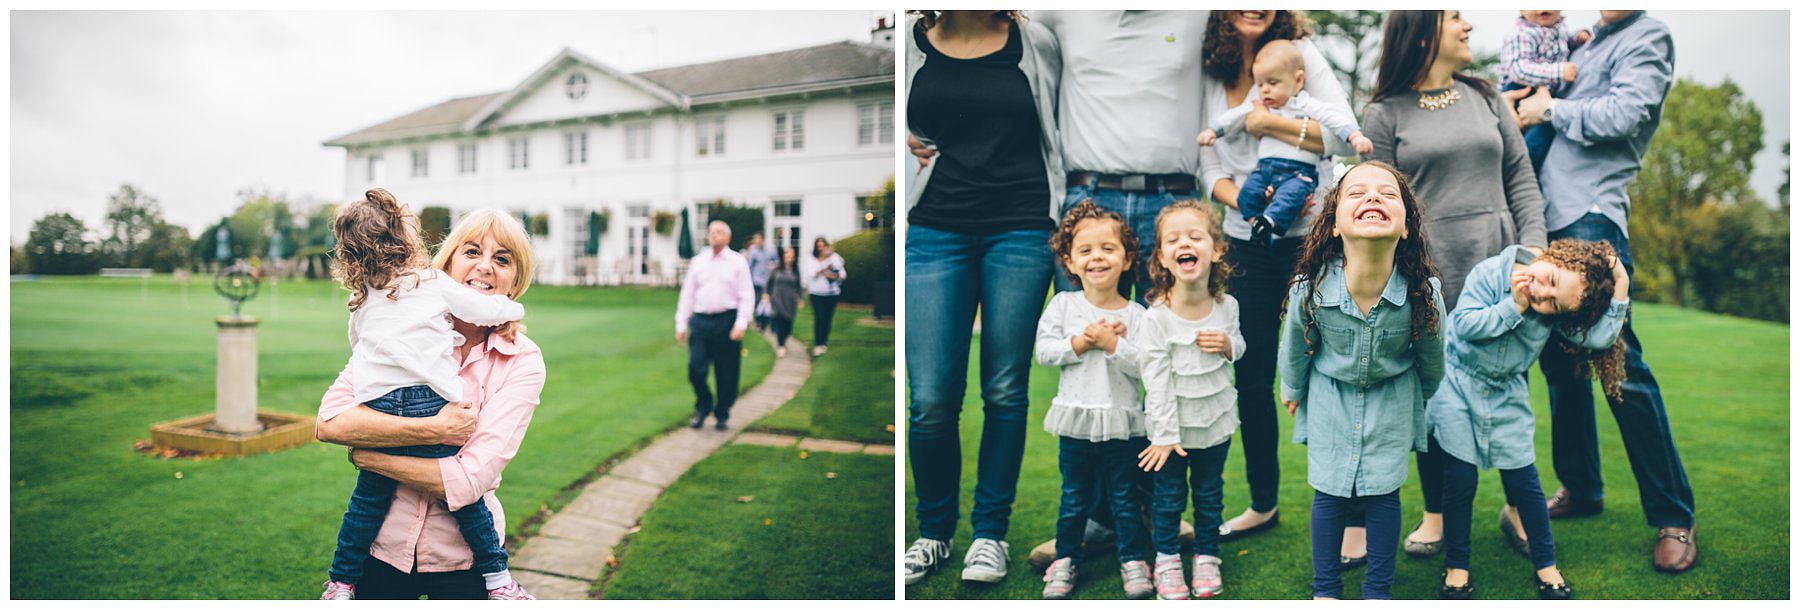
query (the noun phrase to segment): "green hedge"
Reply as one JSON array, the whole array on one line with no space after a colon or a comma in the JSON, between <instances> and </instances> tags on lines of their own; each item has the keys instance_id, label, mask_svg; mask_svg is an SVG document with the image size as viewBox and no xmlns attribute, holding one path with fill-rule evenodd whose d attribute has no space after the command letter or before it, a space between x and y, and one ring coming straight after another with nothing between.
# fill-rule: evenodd
<instances>
[{"instance_id":1,"label":"green hedge","mask_svg":"<svg viewBox=\"0 0 1800 610\"><path fill-rule=\"evenodd\" d=\"M892 299L891 285L895 276L895 269L892 232L871 229L834 242L833 247L845 261L847 276L842 285L841 301L850 303L873 304L878 292L877 283L887 282L891 288L886 293L888 299Z\"/></svg>"}]
</instances>

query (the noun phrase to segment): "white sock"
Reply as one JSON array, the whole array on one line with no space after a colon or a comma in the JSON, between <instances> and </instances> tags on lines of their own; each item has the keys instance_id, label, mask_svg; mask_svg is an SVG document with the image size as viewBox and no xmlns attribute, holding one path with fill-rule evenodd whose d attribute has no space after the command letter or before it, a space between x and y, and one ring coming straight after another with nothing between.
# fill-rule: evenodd
<instances>
[{"instance_id":1,"label":"white sock","mask_svg":"<svg viewBox=\"0 0 1800 610\"><path fill-rule=\"evenodd\" d=\"M503 570L499 572L483 574L486 589L491 590L501 588L515 581L508 570Z\"/></svg>"}]
</instances>

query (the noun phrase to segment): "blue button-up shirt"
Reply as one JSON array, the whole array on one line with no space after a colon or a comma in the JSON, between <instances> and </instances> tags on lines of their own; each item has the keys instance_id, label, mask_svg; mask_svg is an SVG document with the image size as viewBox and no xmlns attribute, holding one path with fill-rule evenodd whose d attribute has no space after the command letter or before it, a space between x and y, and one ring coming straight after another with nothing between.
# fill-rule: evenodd
<instances>
[{"instance_id":1,"label":"blue button-up shirt","mask_svg":"<svg viewBox=\"0 0 1800 610\"><path fill-rule=\"evenodd\" d=\"M1539 177L1547 207L1545 215L1548 230L1555 231L1567 227L1592 210L1601 213L1625 231L1629 206L1626 187L1638 173L1642 158L1658 126L1665 98L1674 77L1674 47L1668 26L1639 11L1615 23L1594 26L1592 40L1573 53L1570 59L1577 67L1577 79L1567 87L1551 113L1556 138L1548 152Z\"/></svg>"},{"instance_id":2,"label":"blue button-up shirt","mask_svg":"<svg viewBox=\"0 0 1800 610\"><path fill-rule=\"evenodd\" d=\"M1440 333L1422 333L1418 342L1411 341L1412 315L1406 279L1395 269L1376 304L1364 315L1349 294L1340 259L1330 262L1319 281L1318 296L1309 298L1309 282L1297 282L1290 288L1278 358L1282 400L1299 402L1293 442L1307 444L1308 483L1319 492L1341 497L1381 495L1395 490L1406 480L1408 451L1426 451L1426 402L1444 376L1443 304L1439 279L1430 278L1433 307L1438 313Z\"/></svg>"},{"instance_id":3,"label":"blue button-up shirt","mask_svg":"<svg viewBox=\"0 0 1800 610\"><path fill-rule=\"evenodd\" d=\"M1451 313L1446 339L1447 367L1445 383L1428 401L1428 414L1432 432L1448 455L1482 468L1519 469L1534 463L1534 421L1525 376L1553 332L1587 349L1606 349L1618 338L1629 307L1629 301L1612 301L1601 319L1584 332L1569 334L1551 326L1555 320L1528 310L1522 314L1514 303L1509 281L1520 246L1513 246L1473 267L1456 310Z\"/></svg>"}]
</instances>

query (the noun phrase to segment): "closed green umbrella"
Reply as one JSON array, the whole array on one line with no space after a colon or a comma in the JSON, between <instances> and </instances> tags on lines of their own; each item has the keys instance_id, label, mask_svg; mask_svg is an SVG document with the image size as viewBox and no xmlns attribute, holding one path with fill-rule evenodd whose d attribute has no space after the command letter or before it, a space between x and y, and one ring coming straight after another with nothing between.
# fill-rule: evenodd
<instances>
[{"instance_id":1,"label":"closed green umbrella","mask_svg":"<svg viewBox=\"0 0 1800 610\"><path fill-rule=\"evenodd\" d=\"M588 239L585 250L586 254L592 256L598 254L598 243L601 233L600 225L601 221L601 215L596 211L591 211L588 220Z\"/></svg>"},{"instance_id":2,"label":"closed green umbrella","mask_svg":"<svg viewBox=\"0 0 1800 610\"><path fill-rule=\"evenodd\" d=\"M696 253L691 235L688 210L684 208L681 212L677 247L679 256L684 259L692 258Z\"/></svg>"}]
</instances>

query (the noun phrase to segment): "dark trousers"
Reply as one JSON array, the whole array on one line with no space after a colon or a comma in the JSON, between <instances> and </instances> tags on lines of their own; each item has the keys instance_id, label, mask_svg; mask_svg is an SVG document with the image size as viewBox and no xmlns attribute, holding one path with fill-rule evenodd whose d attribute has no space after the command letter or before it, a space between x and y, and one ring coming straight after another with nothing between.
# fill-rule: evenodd
<instances>
[{"instance_id":1,"label":"dark trousers","mask_svg":"<svg viewBox=\"0 0 1800 610\"><path fill-rule=\"evenodd\" d=\"M754 297L753 303L761 303L762 298L766 291L765 287L761 285L753 285ZM756 314L753 319L759 329L766 328L771 317L763 315Z\"/></svg>"},{"instance_id":2,"label":"dark trousers","mask_svg":"<svg viewBox=\"0 0 1800 610\"><path fill-rule=\"evenodd\" d=\"M331 580L358 585L365 576L362 569L369 559L369 550L391 506L399 482L371 471L360 471L341 523L330 573ZM507 555L502 545L491 513L483 502L478 501L451 512L463 537L473 553L474 568L480 575L507 570ZM379 412L402 417L429 417L437 414L447 402L428 386L419 385L397 389L381 397L367 402L366 406ZM378 448L373 450L393 455L429 458L441 458L456 455L460 446L436 445Z\"/></svg>"},{"instance_id":3,"label":"dark trousers","mask_svg":"<svg viewBox=\"0 0 1800 610\"><path fill-rule=\"evenodd\" d=\"M720 421L727 420L738 393L741 358L741 341L730 340L730 334L736 319L736 310L712 314L693 314L689 320L688 346L689 350L688 377L696 397L694 413L701 416L712 414ZM707 386L707 373L710 365L714 370L717 389L717 400Z\"/></svg>"},{"instance_id":4,"label":"dark trousers","mask_svg":"<svg viewBox=\"0 0 1800 610\"><path fill-rule=\"evenodd\" d=\"M358 600L404 600L415 601L423 597L435 600L486 600L485 580L472 569L447 572L407 573L377 559L369 558L366 563L362 580L356 587L355 594Z\"/></svg>"},{"instance_id":5,"label":"dark trousers","mask_svg":"<svg viewBox=\"0 0 1800 610\"><path fill-rule=\"evenodd\" d=\"M1240 330L1248 348L1234 365L1240 424L1239 435L1244 459L1245 479L1250 489L1250 509L1266 513L1277 508L1280 472L1277 450L1279 444L1278 411L1274 398L1278 338L1281 326L1282 304L1302 240L1290 237L1265 246L1230 238L1225 259L1233 270L1228 280L1229 291L1239 303Z\"/></svg>"},{"instance_id":6,"label":"dark trousers","mask_svg":"<svg viewBox=\"0 0 1800 610\"><path fill-rule=\"evenodd\" d=\"M1082 543L1091 505L1105 504L1118 527L1117 553L1120 563L1142 559L1142 504L1134 488L1141 472L1137 467L1138 444L1129 439L1095 442L1059 436L1058 464L1062 477L1062 491L1056 529L1056 558L1072 557L1079 564L1082 560Z\"/></svg>"},{"instance_id":7,"label":"dark trousers","mask_svg":"<svg viewBox=\"0 0 1800 610\"><path fill-rule=\"evenodd\" d=\"M1444 564L1446 568L1469 569L1470 541L1473 502L1478 484L1479 472L1476 466L1441 451L1434 435L1430 440L1433 451L1439 454L1444 468ZM1519 469L1499 470L1507 503L1518 509L1521 524L1528 539L1530 555L1534 568L1539 569L1555 565L1555 550L1545 501L1534 464Z\"/></svg>"},{"instance_id":8,"label":"dark trousers","mask_svg":"<svg viewBox=\"0 0 1800 610\"><path fill-rule=\"evenodd\" d=\"M1643 357L1642 347L1628 318L1620 334L1625 343L1625 378L1621 385L1622 400L1607 400L1617 422L1648 524L1654 527L1692 527L1694 506L1693 494L1672 437L1659 387ZM1577 500L1596 501L1603 497L1592 379L1579 379L1561 341L1553 334L1539 361L1546 380L1552 419L1553 463L1558 479ZM1629 274L1633 270L1626 237L1618 226L1600 214L1590 213L1566 228L1550 232L1550 240L1568 237L1611 243Z\"/></svg>"},{"instance_id":9,"label":"dark trousers","mask_svg":"<svg viewBox=\"0 0 1800 610\"><path fill-rule=\"evenodd\" d=\"M1195 513L1193 523L1195 533L1194 550L1196 554L1219 556L1218 529L1222 522L1223 498L1222 470L1229 453L1230 440L1205 449L1185 449L1187 456L1171 453L1161 469L1151 474L1154 484L1154 496L1152 512L1152 541L1157 554L1180 554L1179 522L1191 498Z\"/></svg>"},{"instance_id":10,"label":"dark trousers","mask_svg":"<svg viewBox=\"0 0 1800 610\"><path fill-rule=\"evenodd\" d=\"M809 294L809 300L814 309L813 316L813 346L828 346L834 313L839 299L839 295L823 295Z\"/></svg>"},{"instance_id":11,"label":"dark trousers","mask_svg":"<svg viewBox=\"0 0 1800 610\"><path fill-rule=\"evenodd\" d=\"M1549 149L1555 138L1555 132L1553 126L1547 123L1538 123L1524 129L1522 134L1534 171L1541 175L1541 167ZM1508 91L1531 88L1521 84L1508 82L1501 85L1502 91Z\"/></svg>"},{"instance_id":12,"label":"dark trousers","mask_svg":"<svg viewBox=\"0 0 1800 610\"><path fill-rule=\"evenodd\" d=\"M785 318L777 316L772 316L768 318L769 325L773 330L776 336L778 346L784 346L792 332L793 322L793 318Z\"/></svg>"},{"instance_id":13,"label":"dark trousers","mask_svg":"<svg viewBox=\"0 0 1800 610\"><path fill-rule=\"evenodd\" d=\"M1397 490L1385 494L1344 498L1315 491L1311 520L1312 560L1314 571L1312 590L1315 597L1341 598L1340 551L1346 514L1353 508L1359 508L1366 515L1368 545L1367 568L1362 587L1363 599L1391 599L1390 590L1395 568L1394 563L1400 528L1400 503Z\"/></svg>"},{"instance_id":14,"label":"dark trousers","mask_svg":"<svg viewBox=\"0 0 1800 610\"><path fill-rule=\"evenodd\" d=\"M1249 175L1240 189L1236 203L1240 214L1247 220L1259 216L1266 218L1275 228L1273 235L1280 236L1293 224L1304 208L1306 198L1314 193L1318 185L1317 168L1315 164L1285 158L1264 158L1258 160L1256 169ZM1273 195L1264 195L1271 186L1274 190Z\"/></svg>"}]
</instances>

